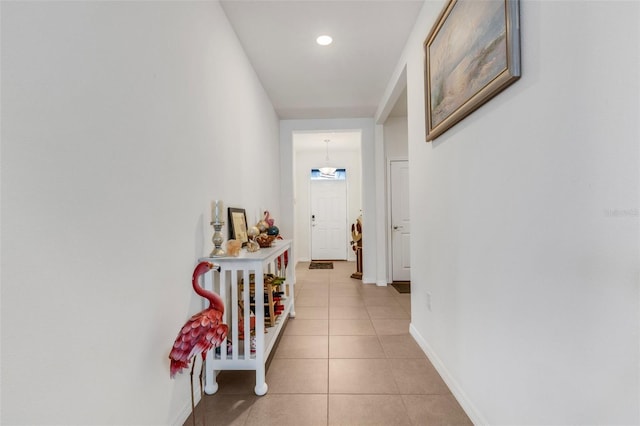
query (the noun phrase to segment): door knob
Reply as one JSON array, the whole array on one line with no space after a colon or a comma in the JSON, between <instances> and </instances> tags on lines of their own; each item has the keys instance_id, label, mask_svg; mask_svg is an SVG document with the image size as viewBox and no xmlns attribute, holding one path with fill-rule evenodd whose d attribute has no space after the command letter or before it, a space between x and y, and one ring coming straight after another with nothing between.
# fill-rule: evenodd
<instances>
[{"instance_id":1,"label":"door knob","mask_svg":"<svg viewBox=\"0 0 640 426\"><path fill-rule=\"evenodd\" d=\"M394 226L393 227L394 230L397 230L403 227L401 226L396 225Z\"/></svg>"}]
</instances>

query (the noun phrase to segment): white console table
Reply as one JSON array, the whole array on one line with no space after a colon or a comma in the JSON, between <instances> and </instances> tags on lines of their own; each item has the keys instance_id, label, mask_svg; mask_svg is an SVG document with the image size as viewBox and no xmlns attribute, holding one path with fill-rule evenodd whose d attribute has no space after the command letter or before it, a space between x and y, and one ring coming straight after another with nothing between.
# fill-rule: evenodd
<instances>
[{"instance_id":1,"label":"white console table","mask_svg":"<svg viewBox=\"0 0 640 426\"><path fill-rule=\"evenodd\" d=\"M204 275L204 289L217 292L225 302L224 322L229 325L229 334L222 344L218 353L213 349L208 352L205 369L205 393L210 394L217 392L216 371L223 370L256 370L255 394L262 395L267 393L268 387L265 381L265 364L285 321L286 316L295 317L294 300L294 286L295 278L291 240L275 240L272 248L262 248L256 252L250 253L243 249L238 257L213 257L201 258L200 261L208 261L220 266L220 272L212 270ZM265 313L263 307L264 281L263 276L267 272L286 279L284 284L285 292L281 299L284 309L273 327L269 327L265 333ZM250 274L255 274L255 334L256 344L255 351L251 353L250 318L250 285L244 285L242 293L238 291L241 279L244 283L250 283ZM243 301L244 339L240 339L238 324L239 301ZM288 253L289 265L285 267L284 255ZM227 353L227 342L231 342L231 351Z\"/></svg>"}]
</instances>

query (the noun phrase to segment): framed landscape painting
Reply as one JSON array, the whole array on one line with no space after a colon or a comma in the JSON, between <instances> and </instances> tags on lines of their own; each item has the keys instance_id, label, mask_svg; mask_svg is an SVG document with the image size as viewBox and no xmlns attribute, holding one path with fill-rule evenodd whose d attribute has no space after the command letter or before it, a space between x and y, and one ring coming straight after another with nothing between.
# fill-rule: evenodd
<instances>
[{"instance_id":1,"label":"framed landscape painting","mask_svg":"<svg viewBox=\"0 0 640 426\"><path fill-rule=\"evenodd\" d=\"M519 78L521 73L520 66L519 1L515 0L450 0L441 13L424 44L425 52L425 84L427 141L432 141Z\"/></svg>"}]
</instances>

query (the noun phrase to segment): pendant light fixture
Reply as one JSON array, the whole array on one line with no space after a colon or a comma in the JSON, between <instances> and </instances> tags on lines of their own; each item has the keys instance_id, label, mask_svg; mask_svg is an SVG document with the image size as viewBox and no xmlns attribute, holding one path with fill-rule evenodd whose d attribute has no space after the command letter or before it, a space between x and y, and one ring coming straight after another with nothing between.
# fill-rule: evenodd
<instances>
[{"instance_id":1,"label":"pendant light fixture","mask_svg":"<svg viewBox=\"0 0 640 426\"><path fill-rule=\"evenodd\" d=\"M329 155L329 145L330 139L325 139L324 141L326 144L326 151L325 164L324 166L319 168L321 175L322 175L329 177L334 177L337 169L334 167L330 166Z\"/></svg>"}]
</instances>

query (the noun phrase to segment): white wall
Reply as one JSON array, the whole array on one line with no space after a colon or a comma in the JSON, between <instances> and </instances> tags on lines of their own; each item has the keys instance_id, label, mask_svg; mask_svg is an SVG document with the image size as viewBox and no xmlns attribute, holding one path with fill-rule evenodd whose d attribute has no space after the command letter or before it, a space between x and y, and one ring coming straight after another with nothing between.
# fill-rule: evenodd
<instances>
[{"instance_id":1,"label":"white wall","mask_svg":"<svg viewBox=\"0 0 640 426\"><path fill-rule=\"evenodd\" d=\"M408 123L406 115L405 117L389 117L384 123L384 139L385 155L386 159L408 159Z\"/></svg>"},{"instance_id":2,"label":"white wall","mask_svg":"<svg viewBox=\"0 0 640 426\"><path fill-rule=\"evenodd\" d=\"M189 281L196 259L212 250L209 201L219 197L229 206L246 207L248 212L266 205L279 217L279 167L263 168L262 163L279 164L278 118L217 2L1 2L2 106L2 424L182 424L190 410L188 374L170 381L168 353L181 324L202 306Z\"/></svg>"},{"instance_id":3,"label":"white wall","mask_svg":"<svg viewBox=\"0 0 640 426\"><path fill-rule=\"evenodd\" d=\"M294 251L296 261L309 261L311 257L311 246L310 231L311 227L310 216L310 170L325 164L325 153L316 151L298 151L294 161L295 185L295 233L296 237ZM347 251L348 260L355 261L355 254L349 245L351 224L356 222L362 208L362 201L361 158L361 151L353 151L333 150L330 157L332 163L337 167L346 169L347 201L347 234L345 238L348 244Z\"/></svg>"},{"instance_id":4,"label":"white wall","mask_svg":"<svg viewBox=\"0 0 640 426\"><path fill-rule=\"evenodd\" d=\"M411 207L412 225L412 333L427 352L473 420L481 424L640 424L639 355L639 148L640 2L559 2L521 1L522 78L432 143L425 143L424 106L424 56L422 44L445 2L426 1L386 94L388 99L405 64L407 74ZM426 294L431 293L432 311L426 308Z\"/></svg>"}]
</instances>

